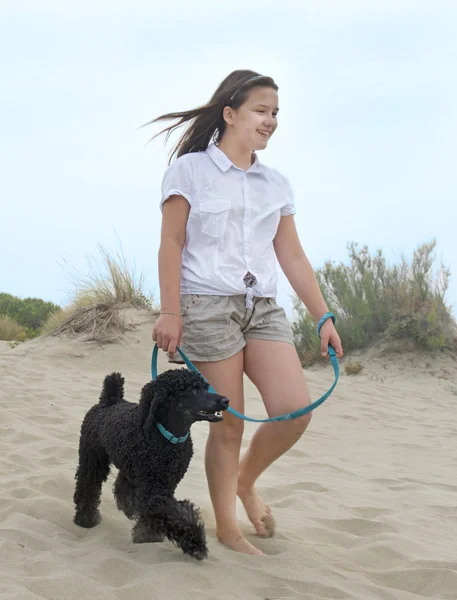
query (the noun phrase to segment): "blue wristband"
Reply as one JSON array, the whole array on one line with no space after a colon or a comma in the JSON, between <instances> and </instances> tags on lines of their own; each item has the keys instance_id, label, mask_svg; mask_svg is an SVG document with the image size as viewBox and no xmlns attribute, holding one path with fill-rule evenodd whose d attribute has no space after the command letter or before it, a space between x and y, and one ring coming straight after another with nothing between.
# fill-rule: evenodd
<instances>
[{"instance_id":1,"label":"blue wristband","mask_svg":"<svg viewBox=\"0 0 457 600\"><path fill-rule=\"evenodd\" d=\"M332 312L327 312L322 316L317 325L317 332L320 338L320 332L323 325L329 318L331 318L334 324L336 320L336 317Z\"/></svg>"}]
</instances>

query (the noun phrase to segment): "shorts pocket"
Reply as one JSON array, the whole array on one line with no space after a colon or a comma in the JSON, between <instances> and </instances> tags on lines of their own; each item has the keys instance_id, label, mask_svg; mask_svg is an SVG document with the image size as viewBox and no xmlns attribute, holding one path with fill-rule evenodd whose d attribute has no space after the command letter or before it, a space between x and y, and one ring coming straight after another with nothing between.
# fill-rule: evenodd
<instances>
[{"instance_id":1,"label":"shorts pocket","mask_svg":"<svg viewBox=\"0 0 457 600\"><path fill-rule=\"evenodd\" d=\"M219 238L225 231L227 227L228 219L231 206L231 202L228 200L211 200L200 202L199 207L200 211L202 232L214 238Z\"/></svg>"},{"instance_id":2,"label":"shorts pocket","mask_svg":"<svg viewBox=\"0 0 457 600\"><path fill-rule=\"evenodd\" d=\"M183 334L188 345L197 347L215 341L223 341L230 331L232 327L230 311L227 308L227 304L228 298L224 296L198 295L193 295L182 298L188 302L191 299L190 305L184 317L183 324Z\"/></svg>"},{"instance_id":3,"label":"shorts pocket","mask_svg":"<svg viewBox=\"0 0 457 600\"><path fill-rule=\"evenodd\" d=\"M200 296L199 294L181 294L180 299L180 307L184 317L186 316L191 308L198 303Z\"/></svg>"}]
</instances>

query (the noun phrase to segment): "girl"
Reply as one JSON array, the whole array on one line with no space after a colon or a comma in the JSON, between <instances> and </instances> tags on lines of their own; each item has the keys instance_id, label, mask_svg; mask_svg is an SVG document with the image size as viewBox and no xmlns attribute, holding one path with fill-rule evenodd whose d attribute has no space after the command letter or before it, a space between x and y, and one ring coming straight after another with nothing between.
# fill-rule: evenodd
<instances>
[{"instance_id":1,"label":"girl","mask_svg":"<svg viewBox=\"0 0 457 600\"><path fill-rule=\"evenodd\" d=\"M153 329L152 338L173 359L178 344L217 392L228 397L232 408L244 412L243 372L259 390L269 416L275 416L304 407L311 400L285 312L275 301L277 280L276 258L294 290L317 322L328 311L311 266L301 246L294 222L295 207L292 191L286 179L278 172L260 163L256 151L265 149L277 126L278 88L273 79L248 70L236 70L223 80L208 104L193 110L167 114L154 120L178 120L165 130L169 135L178 126L189 124L173 152L178 157L166 170L162 184L162 226L159 262L161 313ZM296 420L262 424L257 430L245 455L239 461L244 422L226 412L223 422L211 424L206 446L205 465L210 495L215 514L218 540L234 550L248 554L263 554L241 534L236 516L236 495L240 499L258 535L266 537L274 534L274 521L270 509L256 491L255 482L265 469L292 447L302 435L310 422L310 413ZM339 357L343 355L340 339L329 318L321 329L322 352L325 356L330 342Z\"/></svg>"}]
</instances>

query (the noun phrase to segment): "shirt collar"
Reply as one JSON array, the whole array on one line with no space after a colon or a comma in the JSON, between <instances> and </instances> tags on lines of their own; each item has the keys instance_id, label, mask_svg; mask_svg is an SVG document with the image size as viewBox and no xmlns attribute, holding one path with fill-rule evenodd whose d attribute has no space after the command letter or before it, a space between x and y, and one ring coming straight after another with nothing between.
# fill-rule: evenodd
<instances>
[{"instance_id":1,"label":"shirt collar","mask_svg":"<svg viewBox=\"0 0 457 600\"><path fill-rule=\"evenodd\" d=\"M215 143L211 143L208 147L206 151L215 164L224 172L228 171L232 167L237 168L223 151L219 149ZM249 168L247 172L252 173L261 173L261 164L259 161L258 156L254 153L255 160L253 165Z\"/></svg>"}]
</instances>

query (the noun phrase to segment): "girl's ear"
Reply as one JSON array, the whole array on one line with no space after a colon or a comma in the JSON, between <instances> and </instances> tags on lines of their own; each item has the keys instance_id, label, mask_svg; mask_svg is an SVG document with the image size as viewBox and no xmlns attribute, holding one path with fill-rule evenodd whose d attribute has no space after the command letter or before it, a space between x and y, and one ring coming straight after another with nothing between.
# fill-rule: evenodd
<instances>
[{"instance_id":1,"label":"girl's ear","mask_svg":"<svg viewBox=\"0 0 457 600\"><path fill-rule=\"evenodd\" d=\"M228 125L232 125L233 123L233 110L231 107L227 106L225 106L223 110L223 116L224 120Z\"/></svg>"}]
</instances>

